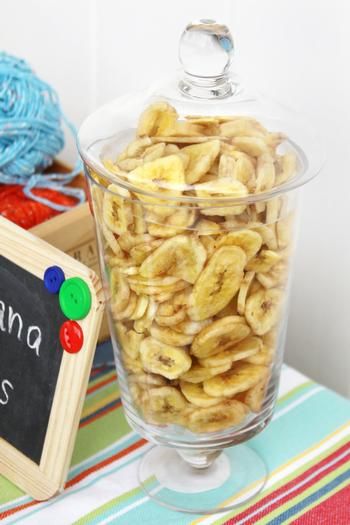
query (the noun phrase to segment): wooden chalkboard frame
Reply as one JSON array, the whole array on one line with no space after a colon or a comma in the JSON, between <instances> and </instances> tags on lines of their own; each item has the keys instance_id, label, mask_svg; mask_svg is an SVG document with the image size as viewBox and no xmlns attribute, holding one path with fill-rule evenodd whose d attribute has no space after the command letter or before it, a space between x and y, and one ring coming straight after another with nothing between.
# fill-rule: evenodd
<instances>
[{"instance_id":1,"label":"wooden chalkboard frame","mask_svg":"<svg viewBox=\"0 0 350 525\"><path fill-rule=\"evenodd\" d=\"M73 354L64 351L62 359L44 444L40 466L0 437L0 473L37 500L47 500L62 489L66 479L78 427L104 308L103 292L100 280L94 272L79 262L30 233L0 217L0 254L42 280L46 268L53 265L58 265L63 268L66 278L81 277L89 286L92 297L91 310L85 318L79 321L84 333L84 343L80 352Z\"/></svg>"}]
</instances>

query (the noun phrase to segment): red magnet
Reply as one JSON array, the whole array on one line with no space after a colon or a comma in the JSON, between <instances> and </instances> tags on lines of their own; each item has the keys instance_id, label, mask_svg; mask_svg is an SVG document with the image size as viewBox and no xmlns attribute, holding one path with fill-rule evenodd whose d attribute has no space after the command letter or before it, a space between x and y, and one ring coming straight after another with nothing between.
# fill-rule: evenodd
<instances>
[{"instance_id":1,"label":"red magnet","mask_svg":"<svg viewBox=\"0 0 350 525\"><path fill-rule=\"evenodd\" d=\"M64 350L70 353L76 353L80 351L83 345L84 338L82 330L80 326L76 321L68 320L62 324L59 332L59 336L60 342Z\"/></svg>"}]
</instances>

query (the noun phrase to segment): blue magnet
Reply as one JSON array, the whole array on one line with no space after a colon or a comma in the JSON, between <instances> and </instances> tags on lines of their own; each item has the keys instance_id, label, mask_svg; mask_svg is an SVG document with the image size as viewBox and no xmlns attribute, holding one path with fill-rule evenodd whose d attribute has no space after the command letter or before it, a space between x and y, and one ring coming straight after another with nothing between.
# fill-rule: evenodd
<instances>
[{"instance_id":1,"label":"blue magnet","mask_svg":"<svg viewBox=\"0 0 350 525\"><path fill-rule=\"evenodd\" d=\"M49 293L56 294L58 293L62 284L65 280L65 275L62 269L58 266L51 266L46 269L44 275L44 283L46 288Z\"/></svg>"}]
</instances>

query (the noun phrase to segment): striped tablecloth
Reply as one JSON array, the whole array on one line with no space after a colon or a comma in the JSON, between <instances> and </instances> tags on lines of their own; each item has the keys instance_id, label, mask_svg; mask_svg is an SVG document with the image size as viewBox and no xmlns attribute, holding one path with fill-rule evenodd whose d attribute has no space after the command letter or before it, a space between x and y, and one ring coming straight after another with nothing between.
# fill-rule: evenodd
<instances>
[{"instance_id":1,"label":"striped tablecloth","mask_svg":"<svg viewBox=\"0 0 350 525\"><path fill-rule=\"evenodd\" d=\"M156 505L138 488L136 473L138 460L150 445L129 428L123 415L114 368L107 366L93 369L68 480L64 492L48 502L38 503L32 500L5 479L0 477L0 519L5 524L21 523L28 525L103 524L134 525L245 524L350 525L350 402L308 379L287 366L283 367L279 399L273 420L265 431L250 441L250 445L264 456L270 471L270 476L265 490L254 500L232 512L204 517L173 512Z\"/></svg>"}]
</instances>

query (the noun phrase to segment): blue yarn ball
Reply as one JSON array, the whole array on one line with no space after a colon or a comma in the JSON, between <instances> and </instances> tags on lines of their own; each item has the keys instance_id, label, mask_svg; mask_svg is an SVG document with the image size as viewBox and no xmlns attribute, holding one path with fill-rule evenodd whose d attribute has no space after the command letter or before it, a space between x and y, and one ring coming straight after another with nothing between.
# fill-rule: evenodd
<instances>
[{"instance_id":1,"label":"blue yarn ball","mask_svg":"<svg viewBox=\"0 0 350 525\"><path fill-rule=\"evenodd\" d=\"M19 59L2 52L0 56L0 170L4 175L29 176L38 171L42 171L52 163L53 157L61 151L64 145L64 137L61 125L61 111L56 93L49 85L39 79L24 60Z\"/></svg>"},{"instance_id":2,"label":"blue yarn ball","mask_svg":"<svg viewBox=\"0 0 350 525\"><path fill-rule=\"evenodd\" d=\"M34 195L31 190L35 187L43 187L55 189L65 194L72 195L77 198L80 203L86 199L83 190L65 186L82 170L82 165L79 160L72 171L66 174L45 174L41 173L52 163L54 158L62 149L64 145L64 135L61 125L63 120L75 137L75 128L65 117L60 107L57 94L52 87L37 77L28 64L23 60L0 51L0 183L15 184L22 184L24 193L33 199L47 205L56 210L62 211L68 208Z\"/></svg>"}]
</instances>

